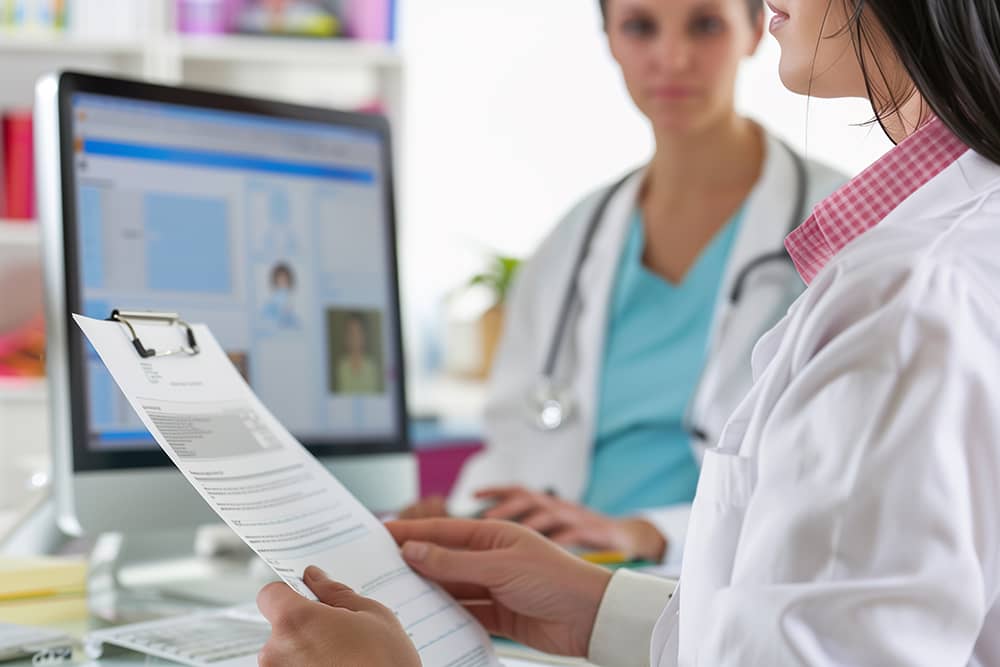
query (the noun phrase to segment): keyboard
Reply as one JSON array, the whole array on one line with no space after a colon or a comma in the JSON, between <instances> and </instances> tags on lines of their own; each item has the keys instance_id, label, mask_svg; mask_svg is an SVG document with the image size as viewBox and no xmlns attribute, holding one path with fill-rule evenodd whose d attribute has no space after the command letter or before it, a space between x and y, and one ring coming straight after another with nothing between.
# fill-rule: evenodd
<instances>
[{"instance_id":1,"label":"keyboard","mask_svg":"<svg viewBox=\"0 0 1000 667\"><path fill-rule=\"evenodd\" d=\"M68 636L60 632L42 628L38 628L5 623L0 623L0 661L14 660L20 658L34 658L34 664L48 664L52 661L57 661L71 657L75 642Z\"/></svg>"},{"instance_id":2,"label":"keyboard","mask_svg":"<svg viewBox=\"0 0 1000 667\"><path fill-rule=\"evenodd\" d=\"M98 659L105 651L107 645L125 649L195 667L258 667L257 654L270 637L270 625L260 616L254 604L195 613L172 618L126 625L90 633L84 640L85 650L90 659Z\"/></svg>"}]
</instances>

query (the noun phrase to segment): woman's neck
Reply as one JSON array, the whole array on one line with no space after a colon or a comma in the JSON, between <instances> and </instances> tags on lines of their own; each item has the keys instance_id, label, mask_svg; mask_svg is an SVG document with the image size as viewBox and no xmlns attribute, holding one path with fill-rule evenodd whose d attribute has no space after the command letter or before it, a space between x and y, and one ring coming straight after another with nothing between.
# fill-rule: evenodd
<instances>
[{"instance_id":1,"label":"woman's neck","mask_svg":"<svg viewBox=\"0 0 1000 667\"><path fill-rule=\"evenodd\" d=\"M760 170L765 149L763 133L755 123L734 113L731 117L700 132L693 134L656 133L656 152L650 163L644 196L661 201L675 200L690 195L699 196L706 192L715 192L755 182Z\"/></svg>"},{"instance_id":2,"label":"woman's neck","mask_svg":"<svg viewBox=\"0 0 1000 667\"><path fill-rule=\"evenodd\" d=\"M911 98L901 105L897 111L886 116L882 122L884 128L893 142L898 144L921 128L925 122L930 119L932 113L919 93L915 92Z\"/></svg>"},{"instance_id":3,"label":"woman's neck","mask_svg":"<svg viewBox=\"0 0 1000 667\"><path fill-rule=\"evenodd\" d=\"M675 285L680 282L704 248L740 207L759 179L765 151L764 133L753 123L734 114L731 118L694 137L658 136L657 152L650 165L640 202L646 239L642 262L649 269Z\"/></svg>"}]
</instances>

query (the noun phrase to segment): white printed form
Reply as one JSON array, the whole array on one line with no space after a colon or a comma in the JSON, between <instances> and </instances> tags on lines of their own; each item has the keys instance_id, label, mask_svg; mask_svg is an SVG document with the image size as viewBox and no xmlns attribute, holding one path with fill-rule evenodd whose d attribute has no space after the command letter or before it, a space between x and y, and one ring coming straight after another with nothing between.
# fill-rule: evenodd
<instances>
[{"instance_id":1,"label":"white printed form","mask_svg":"<svg viewBox=\"0 0 1000 667\"><path fill-rule=\"evenodd\" d=\"M177 467L226 523L296 591L315 600L300 578L307 565L317 565L339 581L393 609L417 648L425 667L485 667L499 664L484 630L449 596L414 573L402 560L395 542L382 525L275 419L246 384L206 326L193 327L200 353L140 359L121 323L74 317L149 431ZM175 348L183 335L179 328L152 324L136 326L146 347Z\"/></svg>"}]
</instances>

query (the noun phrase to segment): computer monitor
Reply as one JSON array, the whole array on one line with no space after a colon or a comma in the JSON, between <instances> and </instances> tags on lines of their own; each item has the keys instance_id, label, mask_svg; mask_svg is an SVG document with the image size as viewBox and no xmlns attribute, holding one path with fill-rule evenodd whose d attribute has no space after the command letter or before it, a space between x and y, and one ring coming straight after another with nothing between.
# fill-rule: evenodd
<instances>
[{"instance_id":1,"label":"computer monitor","mask_svg":"<svg viewBox=\"0 0 1000 667\"><path fill-rule=\"evenodd\" d=\"M73 312L106 319L113 308L177 312L188 321L208 324L239 370L275 415L367 505L376 510L396 509L417 497L417 474L407 437L389 128L384 118L74 73L63 73L42 78L36 90L36 135L40 214L43 230L57 514L62 531L75 535L193 527L215 517L158 448L70 317Z\"/></svg>"}]
</instances>

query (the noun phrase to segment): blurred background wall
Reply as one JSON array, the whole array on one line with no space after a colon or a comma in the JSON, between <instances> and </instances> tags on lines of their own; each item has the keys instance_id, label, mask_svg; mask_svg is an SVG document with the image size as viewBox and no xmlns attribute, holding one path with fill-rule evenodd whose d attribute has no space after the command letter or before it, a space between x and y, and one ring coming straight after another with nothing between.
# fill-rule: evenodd
<instances>
[{"instance_id":1,"label":"blurred background wall","mask_svg":"<svg viewBox=\"0 0 1000 667\"><path fill-rule=\"evenodd\" d=\"M450 356L479 355L474 334L448 324L456 317L451 297L497 253L525 258L575 199L647 158L652 144L648 128L629 100L601 30L596 0L45 0L0 0L0 108L7 116L3 154L8 175L24 172L26 166L8 164L21 145L9 139L30 110L33 81L44 72L67 66L332 106L381 110L390 116L396 132L399 186L400 257L407 347L415 403L438 400L422 387L434 379ZM738 107L809 155L854 174L889 147L879 129L864 125L872 114L863 101L808 100L784 91L777 77L778 46L768 35L756 56L745 64L739 83ZM0 341L16 327L40 327L29 304L40 303L39 285L25 275L37 270L37 234L31 222L0 222L0 282L6 314ZM280 30L309 33L309 40L245 34L274 28L252 11L274 6L317 9L319 14L295 14ZM458 308L458 320L483 309L481 301ZM32 211L6 209L0 217L32 219ZM24 285L15 304L10 284ZM17 344L37 345L37 333ZM18 198L7 193L5 207Z\"/></svg>"}]
</instances>

